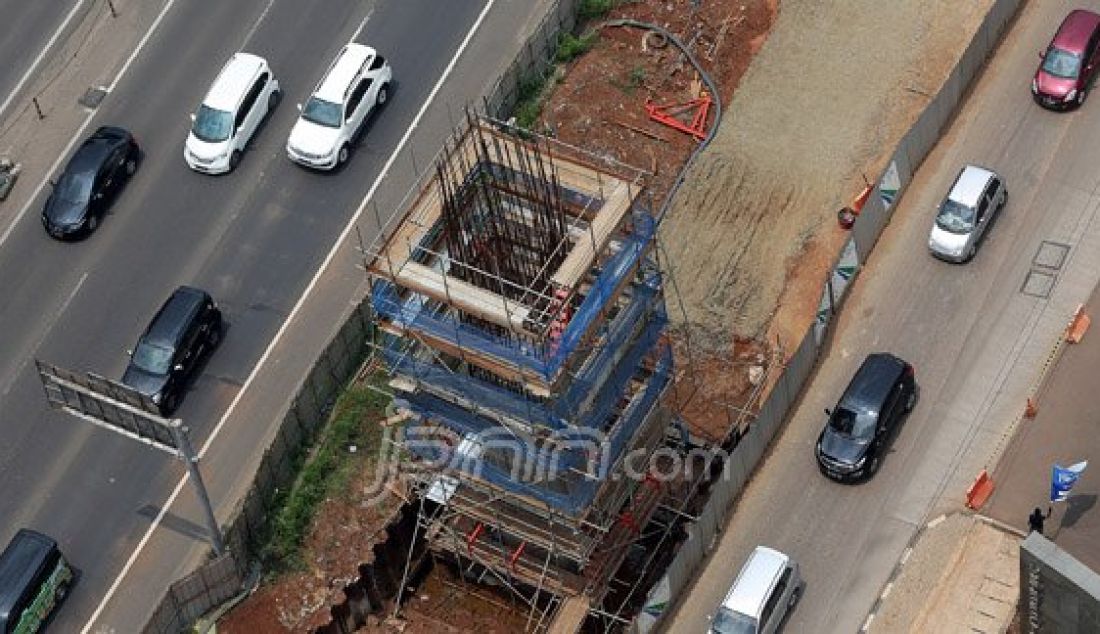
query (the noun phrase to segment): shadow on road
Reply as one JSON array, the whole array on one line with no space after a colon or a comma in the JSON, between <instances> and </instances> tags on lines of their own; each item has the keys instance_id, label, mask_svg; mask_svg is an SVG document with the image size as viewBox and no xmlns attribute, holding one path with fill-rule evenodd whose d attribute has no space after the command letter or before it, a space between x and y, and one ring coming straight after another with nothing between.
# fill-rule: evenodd
<instances>
[{"instance_id":1,"label":"shadow on road","mask_svg":"<svg viewBox=\"0 0 1100 634\"><path fill-rule=\"evenodd\" d=\"M205 541L209 539L209 533L205 527L174 515L169 512L162 518L160 526L187 537L201 541ZM155 520L156 516L160 511L160 507L150 504L148 504L138 509L138 514L151 520Z\"/></svg>"},{"instance_id":2,"label":"shadow on road","mask_svg":"<svg viewBox=\"0 0 1100 634\"><path fill-rule=\"evenodd\" d=\"M1067 501L1067 508L1058 528L1067 527L1073 527L1082 516L1096 505L1098 495L1094 494L1086 495L1072 495Z\"/></svg>"}]
</instances>

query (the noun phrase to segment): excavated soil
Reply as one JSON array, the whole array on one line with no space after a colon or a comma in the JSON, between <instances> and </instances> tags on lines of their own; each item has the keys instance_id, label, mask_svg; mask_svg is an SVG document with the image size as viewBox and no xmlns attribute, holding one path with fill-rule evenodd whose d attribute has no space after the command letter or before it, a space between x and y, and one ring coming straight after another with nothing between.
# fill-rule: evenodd
<instances>
[{"instance_id":1,"label":"excavated soil","mask_svg":"<svg viewBox=\"0 0 1100 634\"><path fill-rule=\"evenodd\" d=\"M898 142L949 73L992 1L920 0L785 0L780 6L775 27L733 97L715 139L692 166L664 225L664 240L685 307L686 321L673 310L673 317L690 325L699 344L720 349L735 335L755 339L765 335L791 275L807 275L820 286L826 270L812 270L797 261L798 254L821 243L841 245L844 237L836 227L835 213L863 188L862 174L878 175ZM814 316L812 311L792 317L804 325L792 329L800 337Z\"/></svg>"}]
</instances>

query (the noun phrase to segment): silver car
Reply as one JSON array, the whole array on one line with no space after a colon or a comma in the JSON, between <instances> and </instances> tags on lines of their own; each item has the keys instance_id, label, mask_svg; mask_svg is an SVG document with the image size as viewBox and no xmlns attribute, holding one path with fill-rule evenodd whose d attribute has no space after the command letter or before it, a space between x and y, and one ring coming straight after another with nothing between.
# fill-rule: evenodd
<instances>
[{"instance_id":1,"label":"silver car","mask_svg":"<svg viewBox=\"0 0 1100 634\"><path fill-rule=\"evenodd\" d=\"M776 550L758 545L744 565L719 608L710 618L709 634L775 634L788 611L796 604L803 588L798 565L790 557Z\"/></svg>"},{"instance_id":2,"label":"silver car","mask_svg":"<svg viewBox=\"0 0 1100 634\"><path fill-rule=\"evenodd\" d=\"M961 170L947 196L940 206L929 237L929 249L934 256L948 261L961 263L970 260L975 254L979 244L994 217L1006 203L1007 191L1001 178L991 170L982 167L967 165Z\"/></svg>"}]
</instances>

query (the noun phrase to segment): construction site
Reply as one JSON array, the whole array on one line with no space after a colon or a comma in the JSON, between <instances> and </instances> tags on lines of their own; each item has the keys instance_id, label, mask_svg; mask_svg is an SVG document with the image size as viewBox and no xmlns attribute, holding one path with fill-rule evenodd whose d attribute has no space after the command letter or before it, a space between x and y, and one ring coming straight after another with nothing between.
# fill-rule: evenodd
<instances>
[{"instance_id":1,"label":"construction site","mask_svg":"<svg viewBox=\"0 0 1100 634\"><path fill-rule=\"evenodd\" d=\"M587 630L606 631L629 622L662 569L658 560L671 552L683 506L704 475L684 468L691 441L664 398L672 380L673 356L666 332L665 279L656 251L656 227L645 172L469 113L437 157L431 182L411 193L390 221L378 216L381 238L364 249L381 352L390 376L395 408L405 420L399 435L404 483L420 513L402 587L407 586L425 558L448 567L471 589L494 587L526 610L528 631L575 631L587 621Z\"/></svg>"}]
</instances>

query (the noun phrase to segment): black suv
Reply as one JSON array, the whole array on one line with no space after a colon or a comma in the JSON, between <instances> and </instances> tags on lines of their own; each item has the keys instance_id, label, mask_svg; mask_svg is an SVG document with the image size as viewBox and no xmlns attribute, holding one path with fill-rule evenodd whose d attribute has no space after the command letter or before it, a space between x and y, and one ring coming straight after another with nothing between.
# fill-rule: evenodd
<instances>
[{"instance_id":1,"label":"black suv","mask_svg":"<svg viewBox=\"0 0 1100 634\"><path fill-rule=\"evenodd\" d=\"M177 408L188 383L204 358L219 344L222 334L222 315L209 293L198 289L181 285L159 310L131 353L131 360L122 378L123 383L150 397L163 415L168 416Z\"/></svg>"},{"instance_id":2,"label":"black suv","mask_svg":"<svg viewBox=\"0 0 1100 634\"><path fill-rule=\"evenodd\" d=\"M849 481L871 476L877 471L889 441L905 416L915 406L918 393L913 366L889 353L876 353L868 356L856 373L834 410L825 410L829 418L817 441L815 451L819 467L826 476L836 480Z\"/></svg>"},{"instance_id":3,"label":"black suv","mask_svg":"<svg viewBox=\"0 0 1100 634\"><path fill-rule=\"evenodd\" d=\"M42 215L43 224L48 234L57 239L72 239L86 236L96 229L110 204L137 169L140 156L138 144L131 133L122 128L105 126L100 128L81 144L70 160L46 202Z\"/></svg>"}]
</instances>

